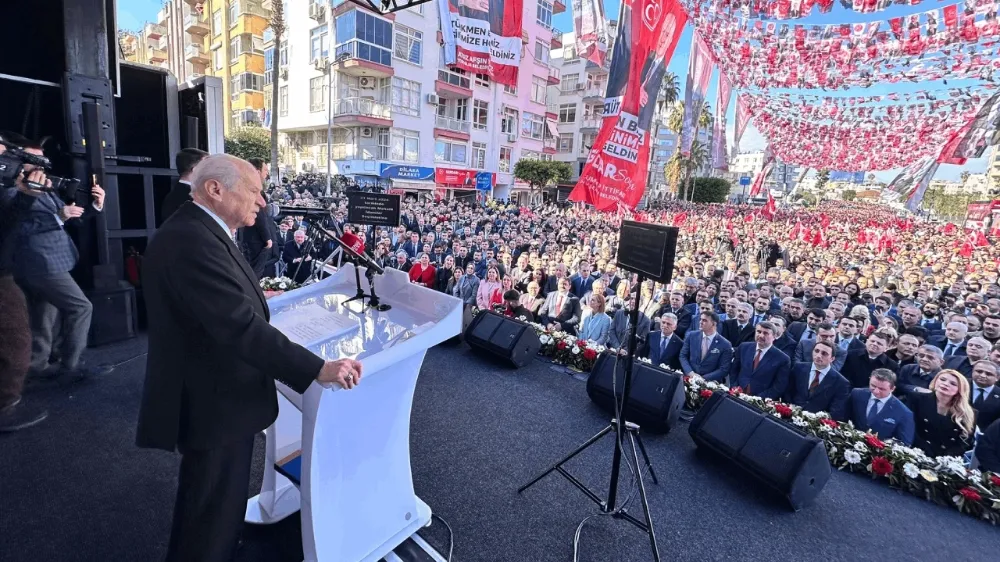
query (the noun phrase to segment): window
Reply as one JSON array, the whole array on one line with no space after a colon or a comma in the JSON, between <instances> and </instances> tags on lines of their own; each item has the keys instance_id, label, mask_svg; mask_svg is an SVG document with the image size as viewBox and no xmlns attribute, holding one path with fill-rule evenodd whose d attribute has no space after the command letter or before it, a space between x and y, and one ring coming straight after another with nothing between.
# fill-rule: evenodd
<instances>
[{"instance_id":1,"label":"window","mask_svg":"<svg viewBox=\"0 0 1000 562\"><path fill-rule=\"evenodd\" d=\"M576 121L576 104L559 104L559 115L558 119L560 123L572 123Z\"/></svg>"},{"instance_id":2,"label":"window","mask_svg":"<svg viewBox=\"0 0 1000 562\"><path fill-rule=\"evenodd\" d=\"M289 47L287 40L281 42L279 50L279 57L280 61L279 63L282 68L288 65Z\"/></svg>"},{"instance_id":3,"label":"window","mask_svg":"<svg viewBox=\"0 0 1000 562\"><path fill-rule=\"evenodd\" d=\"M213 63L216 70L222 70L224 65L224 61L223 52L221 48L213 50Z\"/></svg>"},{"instance_id":4,"label":"window","mask_svg":"<svg viewBox=\"0 0 1000 562\"><path fill-rule=\"evenodd\" d=\"M475 85L488 88L490 85L490 79L488 75L484 74L476 73L475 76Z\"/></svg>"},{"instance_id":5,"label":"window","mask_svg":"<svg viewBox=\"0 0 1000 562\"><path fill-rule=\"evenodd\" d=\"M394 57L417 65L421 65L422 55L422 32L409 28L396 23L395 30L395 42L393 51Z\"/></svg>"},{"instance_id":6,"label":"window","mask_svg":"<svg viewBox=\"0 0 1000 562\"><path fill-rule=\"evenodd\" d=\"M310 112L320 111L326 108L327 94L327 76L321 76L310 79L309 101L310 105Z\"/></svg>"},{"instance_id":7,"label":"window","mask_svg":"<svg viewBox=\"0 0 1000 562\"><path fill-rule=\"evenodd\" d=\"M382 160L388 159L390 150L390 132L388 128L379 128L377 132L377 142L378 152L376 156L377 159Z\"/></svg>"},{"instance_id":8,"label":"window","mask_svg":"<svg viewBox=\"0 0 1000 562\"><path fill-rule=\"evenodd\" d=\"M446 162L460 164L465 164L467 160L467 144L442 140L438 139L435 143L435 162Z\"/></svg>"},{"instance_id":9,"label":"window","mask_svg":"<svg viewBox=\"0 0 1000 562\"><path fill-rule=\"evenodd\" d=\"M607 79L605 75L596 75L588 73L587 76L587 89L596 88L603 90L606 89Z\"/></svg>"},{"instance_id":10,"label":"window","mask_svg":"<svg viewBox=\"0 0 1000 562\"><path fill-rule=\"evenodd\" d=\"M223 31L222 14L221 10L217 10L213 12L212 23L212 31L213 35L220 35Z\"/></svg>"},{"instance_id":11,"label":"window","mask_svg":"<svg viewBox=\"0 0 1000 562\"><path fill-rule=\"evenodd\" d=\"M486 144L484 143L472 142L472 158L471 167L481 170L484 170L486 166Z\"/></svg>"},{"instance_id":12,"label":"window","mask_svg":"<svg viewBox=\"0 0 1000 562\"><path fill-rule=\"evenodd\" d=\"M437 107L437 115L441 117L446 117L455 119L461 121L468 121L468 100L464 99L450 100L442 99Z\"/></svg>"},{"instance_id":13,"label":"window","mask_svg":"<svg viewBox=\"0 0 1000 562\"><path fill-rule=\"evenodd\" d=\"M576 50L575 45L568 45L563 48L563 57L564 63L574 63L579 61L578 54ZM609 51L610 53L610 46Z\"/></svg>"},{"instance_id":14,"label":"window","mask_svg":"<svg viewBox=\"0 0 1000 562\"><path fill-rule=\"evenodd\" d=\"M474 100L473 105L473 128L484 130L487 129L488 123L488 104L486 101Z\"/></svg>"},{"instance_id":15,"label":"window","mask_svg":"<svg viewBox=\"0 0 1000 562\"><path fill-rule=\"evenodd\" d=\"M336 28L335 57L344 57L356 58L391 67L393 34L392 23L359 10L352 10L337 17L335 24Z\"/></svg>"},{"instance_id":16,"label":"window","mask_svg":"<svg viewBox=\"0 0 1000 562\"><path fill-rule=\"evenodd\" d=\"M392 129L391 133L390 148L390 158L395 161L402 161L406 162L417 163L419 159L419 132L410 130L398 129Z\"/></svg>"},{"instance_id":17,"label":"window","mask_svg":"<svg viewBox=\"0 0 1000 562\"><path fill-rule=\"evenodd\" d=\"M327 155L328 151L327 143L324 141L318 145L318 150L317 163L324 166L326 165L328 159ZM331 144L332 147L332 141Z\"/></svg>"},{"instance_id":18,"label":"window","mask_svg":"<svg viewBox=\"0 0 1000 562\"><path fill-rule=\"evenodd\" d=\"M355 151L354 138L355 132L342 128L332 128L331 154L331 158L335 160L340 160L355 157Z\"/></svg>"},{"instance_id":19,"label":"window","mask_svg":"<svg viewBox=\"0 0 1000 562\"><path fill-rule=\"evenodd\" d=\"M273 46L264 51L265 65L265 85L271 84L273 75L275 50Z\"/></svg>"},{"instance_id":20,"label":"window","mask_svg":"<svg viewBox=\"0 0 1000 562\"><path fill-rule=\"evenodd\" d=\"M559 135L557 147L558 152L564 153L568 153L572 152L573 148L573 139L574 135L571 133L564 133Z\"/></svg>"},{"instance_id":21,"label":"window","mask_svg":"<svg viewBox=\"0 0 1000 562\"><path fill-rule=\"evenodd\" d=\"M232 0L229 6L228 19L230 27L234 27L237 23L237 19L240 12L239 0Z\"/></svg>"},{"instance_id":22,"label":"window","mask_svg":"<svg viewBox=\"0 0 1000 562\"><path fill-rule=\"evenodd\" d=\"M544 105L547 86L547 81L545 77L532 76L531 89L531 101Z\"/></svg>"},{"instance_id":23,"label":"window","mask_svg":"<svg viewBox=\"0 0 1000 562\"><path fill-rule=\"evenodd\" d=\"M236 62L241 54L248 53L264 53L262 38L254 36L250 34L240 34L231 39L230 48L231 62Z\"/></svg>"},{"instance_id":24,"label":"window","mask_svg":"<svg viewBox=\"0 0 1000 562\"><path fill-rule=\"evenodd\" d=\"M526 150L522 150L521 157L522 160L533 160L537 161L542 159L540 153L533 151Z\"/></svg>"},{"instance_id":25,"label":"window","mask_svg":"<svg viewBox=\"0 0 1000 562\"><path fill-rule=\"evenodd\" d=\"M550 61L550 47L543 42L536 40L535 44L534 55L535 61L541 63L548 65Z\"/></svg>"},{"instance_id":26,"label":"window","mask_svg":"<svg viewBox=\"0 0 1000 562\"><path fill-rule=\"evenodd\" d=\"M511 95L517 95L517 89L516 85L512 86L508 85L504 85L504 89L503 87L505 93Z\"/></svg>"},{"instance_id":27,"label":"window","mask_svg":"<svg viewBox=\"0 0 1000 562\"><path fill-rule=\"evenodd\" d=\"M543 138L545 128L544 117L542 116L527 112L523 112L522 117L522 128L521 132L523 136L538 140Z\"/></svg>"},{"instance_id":28,"label":"window","mask_svg":"<svg viewBox=\"0 0 1000 562\"><path fill-rule=\"evenodd\" d=\"M579 74L574 73L572 74L566 74L562 75L560 83L560 89L562 93L570 92L576 90L579 79Z\"/></svg>"},{"instance_id":29,"label":"window","mask_svg":"<svg viewBox=\"0 0 1000 562\"><path fill-rule=\"evenodd\" d=\"M420 83L403 79L394 76L392 80L391 103L393 111L407 115L416 116L420 116L421 98L421 87Z\"/></svg>"},{"instance_id":30,"label":"window","mask_svg":"<svg viewBox=\"0 0 1000 562\"><path fill-rule=\"evenodd\" d=\"M512 149L509 147L500 147L499 154L499 172L511 172L511 165Z\"/></svg>"},{"instance_id":31,"label":"window","mask_svg":"<svg viewBox=\"0 0 1000 562\"><path fill-rule=\"evenodd\" d=\"M242 73L232 77L231 88L231 97L235 98L241 93L247 91L263 91L264 77L262 74L247 73Z\"/></svg>"},{"instance_id":32,"label":"window","mask_svg":"<svg viewBox=\"0 0 1000 562\"><path fill-rule=\"evenodd\" d=\"M310 31L310 61L313 62L320 58L326 58L329 54L329 43L328 28L325 24Z\"/></svg>"},{"instance_id":33,"label":"window","mask_svg":"<svg viewBox=\"0 0 1000 562\"><path fill-rule=\"evenodd\" d=\"M279 116L287 116L288 112L288 86L281 86L279 89Z\"/></svg>"},{"instance_id":34,"label":"window","mask_svg":"<svg viewBox=\"0 0 1000 562\"><path fill-rule=\"evenodd\" d=\"M538 0L536 12L536 20L539 25L551 29L552 25L553 5L549 0Z\"/></svg>"},{"instance_id":35,"label":"window","mask_svg":"<svg viewBox=\"0 0 1000 562\"><path fill-rule=\"evenodd\" d=\"M517 134L518 116L518 111L512 108L504 107L501 123L501 133L506 134Z\"/></svg>"}]
</instances>

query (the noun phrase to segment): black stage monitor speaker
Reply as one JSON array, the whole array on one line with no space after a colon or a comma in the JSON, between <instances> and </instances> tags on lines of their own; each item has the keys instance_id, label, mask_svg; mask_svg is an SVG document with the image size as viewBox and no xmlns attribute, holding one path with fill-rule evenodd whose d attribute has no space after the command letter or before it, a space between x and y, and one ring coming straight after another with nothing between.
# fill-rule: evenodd
<instances>
[{"instance_id":1,"label":"black stage monitor speaker","mask_svg":"<svg viewBox=\"0 0 1000 562\"><path fill-rule=\"evenodd\" d=\"M541 348L541 344L535 331L529 324L488 311L482 310L472 321L467 328L464 335L465 340L474 350L485 353L512 366L519 368L531 361Z\"/></svg>"},{"instance_id":2,"label":"black stage monitor speaker","mask_svg":"<svg viewBox=\"0 0 1000 562\"><path fill-rule=\"evenodd\" d=\"M630 221L622 221L619 233L619 243L617 255L617 265L623 269L639 274L643 277L662 283L669 283L673 273L678 231L677 227Z\"/></svg>"},{"instance_id":3,"label":"black stage monitor speaker","mask_svg":"<svg viewBox=\"0 0 1000 562\"><path fill-rule=\"evenodd\" d=\"M830 478L832 470L824 444L821 439L804 433L792 426L725 393L716 392L700 409L690 424L689 431L695 443L728 459L785 497L793 509L798 510L812 503Z\"/></svg>"},{"instance_id":4,"label":"black stage monitor speaker","mask_svg":"<svg viewBox=\"0 0 1000 562\"><path fill-rule=\"evenodd\" d=\"M636 361L633 368L632 383L626 416L626 420L637 424L641 427L654 432L667 433L677 421L684 402L684 386L680 375L640 361ZM598 359L587 382L587 392L593 402L611 413L615 413L615 389L620 396L624 383L624 370L626 362L624 357L620 358L615 369L616 360L614 353L604 352ZM612 371L617 372L613 386Z\"/></svg>"}]
</instances>

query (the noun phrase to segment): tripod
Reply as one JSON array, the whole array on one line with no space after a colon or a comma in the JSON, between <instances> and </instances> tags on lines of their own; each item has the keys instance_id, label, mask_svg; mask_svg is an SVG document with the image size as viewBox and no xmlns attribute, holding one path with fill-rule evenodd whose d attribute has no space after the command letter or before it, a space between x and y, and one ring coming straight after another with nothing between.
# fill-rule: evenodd
<instances>
[{"instance_id":1,"label":"tripod","mask_svg":"<svg viewBox=\"0 0 1000 562\"><path fill-rule=\"evenodd\" d=\"M616 401L617 417L612 419L610 424L546 470L518 489L519 494L549 474L555 471L562 475L601 508L603 512L616 518L626 520L647 533L655 561L659 562L660 558L643 478L638 459L640 451L655 485L658 481L639 433L639 426L627 421L626 413L631 386L634 360L637 344L636 328L639 321L639 308L637 298L629 313L631 323L627 358L625 360L621 406ZM566 470L563 465L567 462L611 432L615 433L615 444L608 497L606 501L599 496ZM622 456L626 435L631 445L632 459L636 468L635 474L644 512L644 522L626 512L627 502L619 509L617 505L617 498ZM638 274L637 286L641 286L645 278ZM617 367L611 379L617 381Z\"/></svg>"}]
</instances>

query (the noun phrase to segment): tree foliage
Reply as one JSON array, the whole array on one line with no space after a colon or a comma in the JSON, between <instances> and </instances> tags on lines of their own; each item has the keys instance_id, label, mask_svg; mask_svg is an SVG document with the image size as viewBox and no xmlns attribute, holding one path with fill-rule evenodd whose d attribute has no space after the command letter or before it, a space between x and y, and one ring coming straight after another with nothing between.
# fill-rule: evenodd
<instances>
[{"instance_id":1,"label":"tree foliage","mask_svg":"<svg viewBox=\"0 0 1000 562\"><path fill-rule=\"evenodd\" d=\"M225 138L225 152L244 159L259 158L269 162L271 157L271 136L269 130L256 126L234 128L229 136Z\"/></svg>"},{"instance_id":2,"label":"tree foliage","mask_svg":"<svg viewBox=\"0 0 1000 562\"><path fill-rule=\"evenodd\" d=\"M279 137L278 130L279 104L280 62L280 48L285 29L285 22L283 10L283 1L272 2L270 26L274 37L274 57L271 80L270 133L270 156L272 180L277 184L280 180L279 151L278 141Z\"/></svg>"},{"instance_id":3,"label":"tree foliage","mask_svg":"<svg viewBox=\"0 0 1000 562\"><path fill-rule=\"evenodd\" d=\"M940 218L948 220L956 220L963 219L967 212L967 208L968 204L977 200L978 196L967 194L946 194L940 189L934 189L926 192L922 200L922 206L932 212Z\"/></svg>"},{"instance_id":4,"label":"tree foliage","mask_svg":"<svg viewBox=\"0 0 1000 562\"><path fill-rule=\"evenodd\" d=\"M730 182L721 178L694 178L694 188L691 194L691 201L699 203L725 203L728 199L731 188Z\"/></svg>"},{"instance_id":5,"label":"tree foliage","mask_svg":"<svg viewBox=\"0 0 1000 562\"><path fill-rule=\"evenodd\" d=\"M522 158L516 164L514 168L514 177L527 183L533 189L539 189L555 183L568 182L572 176L572 168L568 162L546 161Z\"/></svg>"},{"instance_id":6,"label":"tree foliage","mask_svg":"<svg viewBox=\"0 0 1000 562\"><path fill-rule=\"evenodd\" d=\"M854 201L857 196L857 192L851 189L847 189L843 191L841 196L844 201Z\"/></svg>"},{"instance_id":7,"label":"tree foliage","mask_svg":"<svg viewBox=\"0 0 1000 562\"><path fill-rule=\"evenodd\" d=\"M816 189L820 190L824 189L829 180L830 175L830 171L826 169L822 169L817 171L816 180Z\"/></svg>"}]
</instances>

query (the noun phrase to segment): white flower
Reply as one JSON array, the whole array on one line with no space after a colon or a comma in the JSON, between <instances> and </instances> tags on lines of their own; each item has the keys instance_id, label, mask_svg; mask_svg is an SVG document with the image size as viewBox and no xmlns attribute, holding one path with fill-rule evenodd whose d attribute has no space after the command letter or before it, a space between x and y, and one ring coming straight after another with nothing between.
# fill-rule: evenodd
<instances>
[{"instance_id":1,"label":"white flower","mask_svg":"<svg viewBox=\"0 0 1000 562\"><path fill-rule=\"evenodd\" d=\"M858 452L851 450L847 450L849 451L845 451L844 456L845 460L850 464L858 464L861 460L861 456Z\"/></svg>"},{"instance_id":2,"label":"white flower","mask_svg":"<svg viewBox=\"0 0 1000 562\"><path fill-rule=\"evenodd\" d=\"M831 429L830 427L824 424L820 424L818 427L818 431L822 433L828 433L832 430Z\"/></svg>"},{"instance_id":3,"label":"white flower","mask_svg":"<svg viewBox=\"0 0 1000 562\"><path fill-rule=\"evenodd\" d=\"M581 349L577 346L574 345L571 350L572 355L576 355L580 353L581 351Z\"/></svg>"},{"instance_id":4,"label":"white flower","mask_svg":"<svg viewBox=\"0 0 1000 562\"><path fill-rule=\"evenodd\" d=\"M803 417L809 420L813 420L818 419L819 415L815 413L803 410L800 413Z\"/></svg>"},{"instance_id":5,"label":"white flower","mask_svg":"<svg viewBox=\"0 0 1000 562\"><path fill-rule=\"evenodd\" d=\"M800 427L804 427L808 425L808 423L802 418L798 416L793 416L792 421L793 424Z\"/></svg>"},{"instance_id":6,"label":"white flower","mask_svg":"<svg viewBox=\"0 0 1000 562\"><path fill-rule=\"evenodd\" d=\"M903 471L906 476L910 478L916 478L919 474L919 468L915 465L911 463L905 463L903 467Z\"/></svg>"},{"instance_id":7,"label":"white flower","mask_svg":"<svg viewBox=\"0 0 1000 562\"><path fill-rule=\"evenodd\" d=\"M828 452L831 456L836 454L837 453L839 449L835 446L831 446L831 447Z\"/></svg>"},{"instance_id":8,"label":"white flower","mask_svg":"<svg viewBox=\"0 0 1000 562\"><path fill-rule=\"evenodd\" d=\"M857 451L863 453L868 451L867 447L863 442L859 441L854 444L853 448Z\"/></svg>"},{"instance_id":9,"label":"white flower","mask_svg":"<svg viewBox=\"0 0 1000 562\"><path fill-rule=\"evenodd\" d=\"M283 289L281 290L287 289L287 284L284 282L280 282L278 285L279 289Z\"/></svg>"},{"instance_id":10,"label":"white flower","mask_svg":"<svg viewBox=\"0 0 1000 562\"><path fill-rule=\"evenodd\" d=\"M546 345L551 341L551 338L548 336L543 334L539 338L541 344Z\"/></svg>"}]
</instances>

